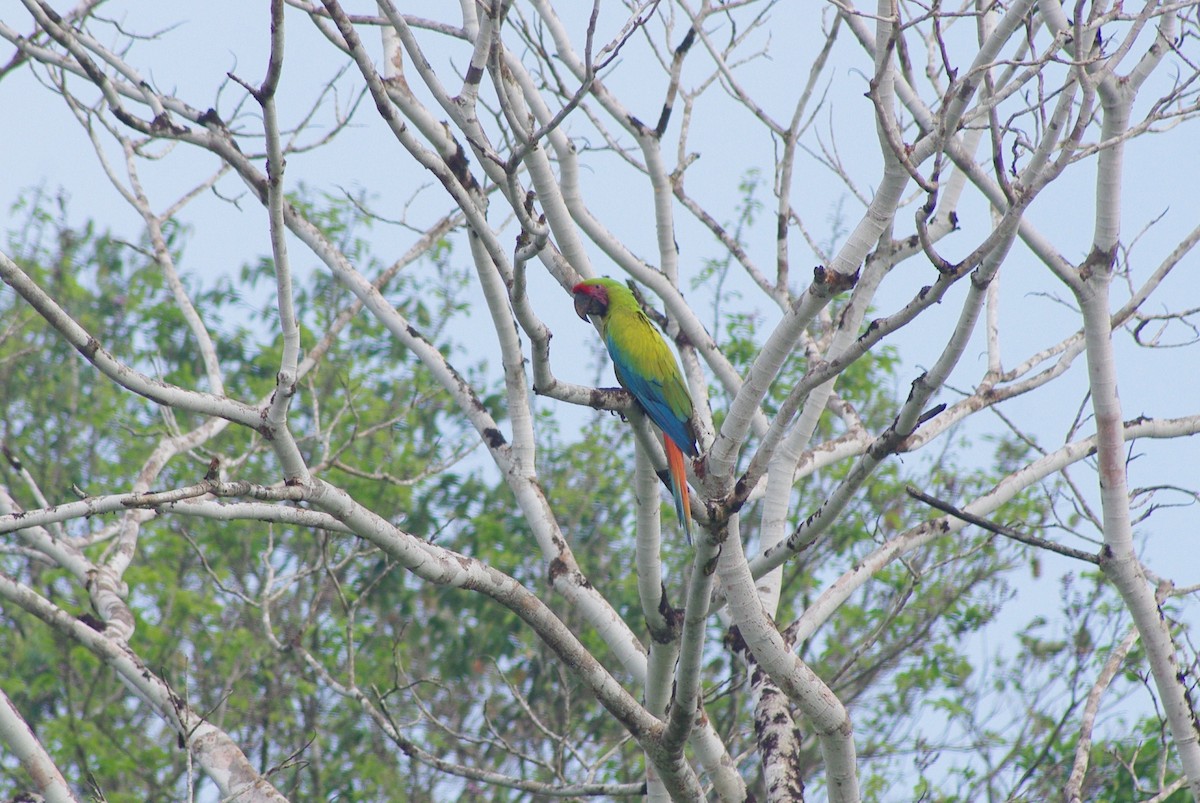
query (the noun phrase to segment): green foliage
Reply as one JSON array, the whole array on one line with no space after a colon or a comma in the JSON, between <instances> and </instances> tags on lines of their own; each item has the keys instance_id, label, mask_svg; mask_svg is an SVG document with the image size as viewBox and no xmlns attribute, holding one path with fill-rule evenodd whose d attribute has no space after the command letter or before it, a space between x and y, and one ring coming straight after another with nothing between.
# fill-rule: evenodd
<instances>
[{"instance_id":1,"label":"green foliage","mask_svg":"<svg viewBox=\"0 0 1200 803\"><path fill-rule=\"evenodd\" d=\"M598 780L636 782L644 776L643 757L616 722L514 614L479 593L422 584L367 544L337 532L175 515L145 521L127 580L137 625L134 646L150 668L246 749L253 763L294 800L527 799L523 793L460 781L407 757L338 685L356 687L419 747L447 760L541 780L577 779L594 766ZM876 573L797 651L854 711L865 800L891 800L901 779L923 800L977 800L982 792L1045 800L1061 789L1076 746L1067 720L1078 713L1081 684L1095 676L1121 611L1096 576L1083 575L1061 590L1069 626L1060 630L1035 617L1019 635L1016 656L983 664L970 644L1011 601L1010 572L1028 553L969 528L938 539ZM355 298L319 270L295 285L303 350L327 352L301 383L290 422L312 469L406 531L494 566L536 591L546 588L544 560L508 487L480 453L477 438L432 374L372 316L355 315L328 341ZM77 354L7 290L0 290L0 393L4 442L52 503L126 489L162 435L200 423L160 409L83 369ZM109 801L177 799L187 784L188 763L157 720L89 652L69 645L23 613L0 612L0 649L10 658L3 686L70 778L89 778ZM208 382L197 344L150 252L89 226L72 226L64 199L35 194L16 210L26 222L8 241L17 261L121 361L168 382L203 388ZM579 564L635 632L645 635L634 567L633 439L624 421L598 412L577 431L564 432L555 409L539 409L537 474ZM832 576L932 514L903 492L908 483L950 500L975 497L1032 454L1017 438L993 438L989 455L959 437L936 456L887 460L821 538L785 569L779 622L795 621ZM273 390L283 341L274 335L274 265L266 258L188 292L213 335L227 395L257 404ZM385 285L383 293L427 339L462 366L472 353L455 336L469 316L468 277L448 239ZM1164 749L1158 722L1144 720L1119 739L1102 734L1093 747L1090 798L1132 801L1154 786ZM707 713L734 756L755 750L746 667L726 648L726 629L713 617L706 655ZM279 470L257 434L230 426L193 453L171 460L156 481L164 487L194 483L215 455L231 476L274 483ZM896 350L883 345L850 366L838 380L838 393L876 434L890 425L904 380ZM764 314L719 289L731 263L707 264L703 278L718 285L714 330L734 367L745 369L759 352ZM379 274L356 203L302 189L291 198L367 274ZM6 552L0 566L77 616L89 615L87 595L65 573ZM795 489L792 526L817 509L853 467L846 459L813 472ZM664 580L670 602L679 606L690 557L664 498ZM555 595L546 601L603 663L619 665L593 626ZM1003 520L1033 530L1046 524L1045 504L1031 491L1004 506ZM485 406L502 421L504 395L488 365L477 361L465 370ZM1012 700L1025 730L1015 745L1004 722L982 716L982 700ZM739 238L761 210L759 176L749 174L733 230ZM774 412L807 368L801 357L787 361L765 407ZM1004 756L1013 778L988 777L954 750ZM10 465L0 478L26 508L42 505ZM808 734L800 757L806 778L821 781L817 744ZM750 551L759 539L759 509L751 503L740 520ZM167 228L174 260L186 265L186 230ZM63 536L81 536L116 522L112 517L64 527ZM0 761L0 789L22 784L14 763ZM1047 699L1053 691L1069 703L1024 711L1017 702ZM826 415L817 437L837 438L843 423ZM588 736L567 751L546 732ZM1127 689L1142 682L1132 671L1120 680ZM929 722L952 736L929 738Z\"/></svg>"},{"instance_id":2,"label":"green foliage","mask_svg":"<svg viewBox=\"0 0 1200 803\"><path fill-rule=\"evenodd\" d=\"M137 558L126 574L137 622L135 648L193 707L227 730L281 789L301 800L428 799L432 789L460 790L423 765L407 762L353 701L337 696L290 645L302 646L340 682L352 681L426 750L450 760L503 768L515 759L497 743L475 748L445 730L411 723L431 718L466 733L485 720L509 723L505 742L537 755L545 736L525 713L530 706L543 724L568 733L581 726L596 737L587 754L610 753L613 777L636 780L643 761L619 727L514 615L478 594L420 584L376 551L342 535L284 527L169 516L141 527ZM302 381L291 421L313 469L406 530L498 566L534 589L544 585L544 567L508 488L484 468L467 427L438 383L372 316L354 316L318 366ZM95 377L45 324L8 293L2 293L0 311L10 323L0 347L6 441L53 501L72 498L74 486L95 494L123 489L167 428L198 423L163 419L152 404ZM107 800L174 799L186 780L184 755L163 749L163 727L140 706L112 705L127 692L88 652L63 645L27 616L6 612L0 643L13 657L13 675L26 681L5 687L70 777L92 777ZM196 345L152 259L92 227L71 229L64 201L54 215L36 198L24 211L29 221L9 245L23 267L125 363L170 382L196 387L206 381ZM578 512L565 526L588 570L620 581L605 589L631 621L639 616L632 561L632 505L624 466L632 457L609 448L621 424L600 415L590 438L563 440L543 415L545 493L557 508ZM273 327L273 265L264 259L243 269L238 290L224 277L208 288L189 288L200 315L211 327L229 395L255 402L271 393L282 342L261 337ZM430 252L421 270L404 270L383 292L425 336L462 364L462 349L448 335L466 312L466 278L447 240ZM276 474L272 456L255 435L231 426L190 459L172 460L159 479L162 484L195 482L214 454L240 478L271 482ZM303 349L310 350L354 298L324 273L296 285ZM366 253L359 227L370 225L342 200L301 194L293 198L368 272L381 270ZM87 613L87 598L56 569L25 578L80 615ZM502 421L501 395L481 362L466 370L486 406ZM604 642L565 605L559 613L601 654ZM11 776L16 768L0 765L0 785ZM13 574L26 572L25 563L11 560Z\"/></svg>"},{"instance_id":3,"label":"green foliage","mask_svg":"<svg viewBox=\"0 0 1200 803\"><path fill-rule=\"evenodd\" d=\"M377 555L356 560L364 545L322 533L261 525L228 526L202 519L174 518L148 521L141 529L137 559L126 574L137 619L136 648L195 707L232 731L264 771L276 766L276 781L306 799L382 799L409 785L420 788L390 750L382 749L361 711L332 695L300 660L264 639L263 609L268 607L277 639L297 639L342 672L353 649L360 687L385 690L396 685L398 668L451 685L477 676L480 656L519 652L502 634L517 628L502 616L503 629L478 628L494 641L481 653L457 608L465 599L482 609L478 596L418 587ZM496 482L484 480L446 396L425 369L371 318L357 315L318 368L305 378L294 417L309 462L365 503L426 537L468 542L495 529L487 511L500 505ZM129 467L140 465L165 431L197 423L163 418L152 405L81 368L78 356L36 315L7 292L0 292L0 402L5 410L3 440L52 501L71 500L74 488L98 494L130 487ZM169 382L191 387L206 383L196 344L152 258L91 226L71 227L65 200L36 195L16 209L27 221L7 244L20 265L120 360ZM107 800L175 799L185 768L181 753L162 754L162 726L137 707L112 706L124 688L85 651L65 647L28 617L6 611L0 644L12 657L12 675L26 681L6 687L70 777L91 774ZM207 288L188 288L202 318L212 327L229 395L254 402L272 391L281 342L261 343L256 319L269 323L272 306L266 302L248 319L247 302L226 278ZM402 275L386 289L408 316L436 339L465 307L460 295L466 280L447 243L435 250L431 275ZM158 481L188 485L204 473L207 455L220 455L241 477L271 481L277 470L257 436L231 426L192 460L172 460ZM327 276L315 276L296 293L306 350L353 299ZM7 558L5 567L80 616L89 603L61 573ZM356 218L347 206L329 203L319 218L345 246L354 248ZM268 262L244 270L245 287L252 289L271 271ZM21 480L8 473L5 484L19 491ZM490 609L475 611L478 622L496 614ZM175 244L183 232L167 230Z\"/></svg>"}]
</instances>

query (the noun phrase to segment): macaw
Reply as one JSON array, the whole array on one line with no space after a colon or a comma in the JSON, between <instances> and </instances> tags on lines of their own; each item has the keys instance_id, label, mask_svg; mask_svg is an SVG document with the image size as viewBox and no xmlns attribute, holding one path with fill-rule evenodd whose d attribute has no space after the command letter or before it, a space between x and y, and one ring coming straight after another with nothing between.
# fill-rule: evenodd
<instances>
[{"instance_id":1,"label":"macaw","mask_svg":"<svg viewBox=\"0 0 1200 803\"><path fill-rule=\"evenodd\" d=\"M688 487L683 454L694 457L698 454L692 419L693 404L674 354L628 288L619 282L609 278L596 278L577 283L573 289L575 311L584 320L593 320L597 325L613 363L618 382L631 393L641 407L662 432L674 505L689 544L691 540L691 518Z\"/></svg>"}]
</instances>

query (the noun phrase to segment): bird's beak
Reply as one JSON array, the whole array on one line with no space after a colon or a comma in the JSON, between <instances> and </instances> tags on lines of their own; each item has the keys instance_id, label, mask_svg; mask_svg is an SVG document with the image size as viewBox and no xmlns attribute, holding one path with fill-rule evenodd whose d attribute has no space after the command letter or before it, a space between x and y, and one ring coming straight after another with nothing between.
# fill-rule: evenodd
<instances>
[{"instance_id":1,"label":"bird's beak","mask_svg":"<svg viewBox=\"0 0 1200 803\"><path fill-rule=\"evenodd\" d=\"M574 296L574 307L579 317L585 321L589 320L588 315L589 311L592 306L593 299L584 292L577 292Z\"/></svg>"}]
</instances>

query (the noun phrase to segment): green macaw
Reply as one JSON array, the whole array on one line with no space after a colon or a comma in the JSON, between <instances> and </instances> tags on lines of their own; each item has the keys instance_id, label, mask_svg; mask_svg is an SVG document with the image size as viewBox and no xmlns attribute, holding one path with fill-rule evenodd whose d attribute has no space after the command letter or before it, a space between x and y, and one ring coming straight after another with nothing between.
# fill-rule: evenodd
<instances>
[{"instance_id":1,"label":"green macaw","mask_svg":"<svg viewBox=\"0 0 1200 803\"><path fill-rule=\"evenodd\" d=\"M688 488L683 454L694 458L698 453L692 420L693 404L675 356L655 326L641 308L631 291L618 281L608 278L596 278L577 283L573 289L575 311L585 321L591 319L597 324L613 363L617 380L631 393L648 416L662 431L674 504L689 544L691 540L691 519Z\"/></svg>"}]
</instances>

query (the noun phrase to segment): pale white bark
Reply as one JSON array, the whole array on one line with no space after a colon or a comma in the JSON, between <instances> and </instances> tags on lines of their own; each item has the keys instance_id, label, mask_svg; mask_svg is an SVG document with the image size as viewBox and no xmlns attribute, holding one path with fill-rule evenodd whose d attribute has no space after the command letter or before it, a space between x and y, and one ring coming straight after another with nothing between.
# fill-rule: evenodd
<instances>
[{"instance_id":1,"label":"pale white bark","mask_svg":"<svg viewBox=\"0 0 1200 803\"><path fill-rule=\"evenodd\" d=\"M538 598L513 579L482 563L434 546L399 531L392 525L359 505L345 492L319 481L308 493L309 501L349 525L360 536L379 547L413 573L430 582L464 588L487 595L512 610L556 652L567 668L589 687L599 700L647 750L648 756L673 794L696 795L699 790L698 780L688 764L661 747L664 725L639 704Z\"/></svg>"},{"instance_id":2,"label":"pale white bark","mask_svg":"<svg viewBox=\"0 0 1200 803\"><path fill-rule=\"evenodd\" d=\"M33 731L4 691L0 688L0 742L4 743L21 764L39 792L48 803L78 803L79 799L72 791L66 780Z\"/></svg>"},{"instance_id":3,"label":"pale white bark","mask_svg":"<svg viewBox=\"0 0 1200 803\"><path fill-rule=\"evenodd\" d=\"M824 761L829 800L834 801L858 801L859 793L853 728L847 710L824 682L790 650L782 634L763 608L742 549L736 514L730 521L729 535L717 560L717 569L729 602L729 611L744 641L760 667L804 714L819 740Z\"/></svg>"},{"instance_id":4,"label":"pale white bark","mask_svg":"<svg viewBox=\"0 0 1200 803\"><path fill-rule=\"evenodd\" d=\"M173 505L210 494L217 496L245 496L266 500L312 501L352 531L375 544L416 574L436 584L470 588L525 608L517 613L554 632L556 640L564 637L576 646L570 649L577 660L587 653L543 603L516 582L484 564L459 556L399 530L393 525L357 505L342 491L320 482L310 487L295 485L271 488L253 485L245 481L229 482L207 480L197 485L156 493L126 494L87 500L46 510L16 513L0 516L0 532L19 530L51 521L79 519L111 510L145 507L170 509ZM621 688L590 656L585 661L594 679L610 692ZM623 705L642 710L628 694L617 691ZM303 515L284 514L281 510L280 520L304 521ZM643 717L644 727L654 730L653 718Z\"/></svg>"},{"instance_id":5,"label":"pale white bark","mask_svg":"<svg viewBox=\"0 0 1200 803\"><path fill-rule=\"evenodd\" d=\"M1098 153L1095 220L1092 251L1069 283L1081 308L1091 402L1097 429L1096 440L1104 542L1102 567L1119 591L1131 614L1145 650L1174 743L1193 795L1200 796L1200 729L1190 703L1185 678L1180 674L1176 647L1136 553L1133 539L1126 462L1126 441L1118 390L1118 376L1110 322L1110 291L1113 267L1120 236L1121 196L1123 185L1124 135L1130 124L1131 107L1141 84L1158 65L1175 30L1175 13L1161 14L1156 37L1131 76L1117 76L1115 69L1158 4L1147 2L1134 27L1112 55L1087 62L1085 69L1097 87L1103 109L1101 139L1114 144ZM1066 17L1059 3L1050 2L1043 12L1053 28L1066 31ZM1073 27L1077 42L1093 42L1092 25L1082 26L1077 18Z\"/></svg>"},{"instance_id":6,"label":"pale white bark","mask_svg":"<svg viewBox=\"0 0 1200 803\"><path fill-rule=\"evenodd\" d=\"M277 433L287 433L287 416L291 401L297 391L300 336L293 295L292 271L285 236L284 210L285 198L283 179L285 170L285 162L275 97L283 66L284 46L283 0L271 0L271 37L267 73L262 84L253 93L262 108L267 157L266 170L266 204L277 291L276 302L283 345L279 369L276 376L276 389L267 411L266 420ZM291 436L275 437L273 445L288 481L306 482L309 476L304 460Z\"/></svg>"},{"instance_id":7,"label":"pale white bark","mask_svg":"<svg viewBox=\"0 0 1200 803\"><path fill-rule=\"evenodd\" d=\"M1009 239L999 242L972 277L971 285L957 324L940 356L931 369L914 381L908 398L890 427L870 445L846 478L814 513L804 520L788 538L786 543L764 549L761 560L756 562L756 567L773 567L781 564L787 554L803 551L833 522L874 470L885 458L898 451L901 442L914 434L931 399L939 390L961 358L983 308L988 286L998 270L1011 245L1016 220L1015 216L1008 227ZM784 463L789 487L795 463ZM830 388L823 386L827 394Z\"/></svg>"},{"instance_id":8,"label":"pale white bark","mask_svg":"<svg viewBox=\"0 0 1200 803\"><path fill-rule=\"evenodd\" d=\"M820 625L836 612L837 608L880 569L900 556L919 548L934 539L958 532L970 525L959 519L942 517L925 522L889 539L854 567L837 578L807 607L802 615L785 630L790 643L800 643L810 637ZM960 507L965 512L985 518L1021 492L1047 477L1095 454L1098 447L1096 435L1069 443L1010 473L987 493ZM1124 438L1128 441L1137 438L1175 438L1200 433L1200 414L1176 419L1139 419L1124 423ZM752 560L751 565L756 574L760 571Z\"/></svg>"},{"instance_id":9,"label":"pale white bark","mask_svg":"<svg viewBox=\"0 0 1200 803\"><path fill-rule=\"evenodd\" d=\"M801 743L801 735L792 715L787 697L781 693L767 674L755 668L752 675L753 693L756 701L754 718L756 737L762 757L763 777L767 800L781 803L804 800L804 781L798 759Z\"/></svg>"},{"instance_id":10,"label":"pale white bark","mask_svg":"<svg viewBox=\"0 0 1200 803\"><path fill-rule=\"evenodd\" d=\"M925 140L927 148L938 142L955 164L988 199L996 207L1002 209L1008 204L1001 186L986 174L974 161L972 153L965 150L954 136L940 142L932 138ZM1048 267L1061 277L1069 275L1068 262L1055 248L1048 237L1038 230L1028 218L1022 218L1018 231L1021 239ZM894 80L897 96L924 131L937 129L936 116L921 99L918 92L899 75ZM869 54L877 54L879 50L876 39L861 14L848 10L844 16L850 28ZM1077 113L1077 119L1086 119L1090 108L1086 106ZM852 8L847 2L845 8Z\"/></svg>"},{"instance_id":11,"label":"pale white bark","mask_svg":"<svg viewBox=\"0 0 1200 803\"><path fill-rule=\"evenodd\" d=\"M661 720L665 720L670 702L675 663L679 654L679 614L670 604L662 578L661 549L660 484L649 455L642 447L635 451L635 484L637 504L636 560L638 593L650 636L644 699L647 710ZM647 760L647 799L661 801L669 799L669 794L652 762Z\"/></svg>"},{"instance_id":12,"label":"pale white bark","mask_svg":"<svg viewBox=\"0 0 1200 803\"><path fill-rule=\"evenodd\" d=\"M241 800L286 803L286 799L256 770L230 736L198 714L121 641L102 634L83 621L72 616L27 586L0 573L0 597L30 613L54 629L63 637L88 649L115 672L120 679L159 716L184 743L224 796L236 796Z\"/></svg>"},{"instance_id":13,"label":"pale white bark","mask_svg":"<svg viewBox=\"0 0 1200 803\"><path fill-rule=\"evenodd\" d=\"M1090 389L1097 430L1096 442L1105 543L1102 568L1118 589L1130 612L1144 646L1176 748L1194 795L1200 796L1200 730L1188 699L1169 625L1162 616L1135 550L1129 508L1129 490L1126 477L1125 428L1122 424L1115 358L1109 324L1109 268L1102 264L1094 264L1092 277L1084 277L1083 287L1078 296L1083 314Z\"/></svg>"},{"instance_id":14,"label":"pale white bark","mask_svg":"<svg viewBox=\"0 0 1200 803\"><path fill-rule=\"evenodd\" d=\"M1075 753L1072 770L1064 790L1064 798L1070 803L1082 803L1082 790L1093 742L1092 737L1095 723L1103 696L1127 657L1129 651L1137 641L1138 633L1137 628L1130 628L1118 646L1108 656L1088 696L1081 720L1080 737Z\"/></svg>"},{"instance_id":15,"label":"pale white bark","mask_svg":"<svg viewBox=\"0 0 1200 803\"><path fill-rule=\"evenodd\" d=\"M55 301L33 282L23 270L4 253L0 253L0 279L13 288L86 359L111 380L131 391L163 405L206 415L222 417L257 431L263 426L257 409L224 397L178 387L149 377L120 362L104 349L101 342L71 318Z\"/></svg>"}]
</instances>

